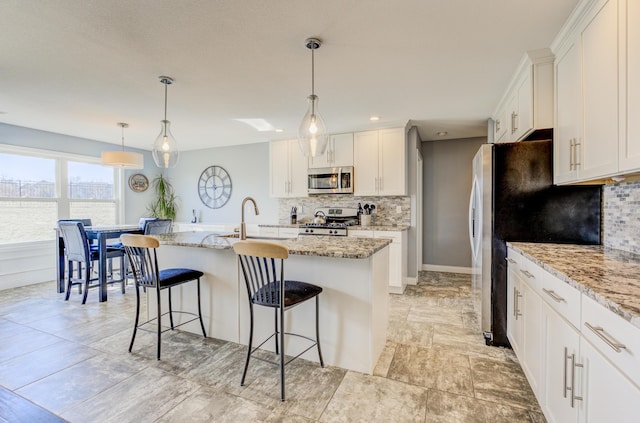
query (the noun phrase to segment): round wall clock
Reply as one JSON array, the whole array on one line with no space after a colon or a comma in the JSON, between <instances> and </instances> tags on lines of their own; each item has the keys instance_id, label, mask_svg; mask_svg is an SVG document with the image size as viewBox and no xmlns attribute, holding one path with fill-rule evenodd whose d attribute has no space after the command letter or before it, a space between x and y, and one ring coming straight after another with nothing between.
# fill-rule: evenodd
<instances>
[{"instance_id":1,"label":"round wall clock","mask_svg":"<svg viewBox=\"0 0 640 423\"><path fill-rule=\"evenodd\" d=\"M145 175L138 173L131 175L128 181L130 189L136 192L143 192L147 190L149 186L149 181Z\"/></svg>"},{"instance_id":2,"label":"round wall clock","mask_svg":"<svg viewBox=\"0 0 640 423\"><path fill-rule=\"evenodd\" d=\"M232 189L231 179L227 171L223 168L219 166L210 166L203 171L198 181L198 193L201 200L207 207L215 209L222 207L227 203L231 195Z\"/></svg>"}]
</instances>

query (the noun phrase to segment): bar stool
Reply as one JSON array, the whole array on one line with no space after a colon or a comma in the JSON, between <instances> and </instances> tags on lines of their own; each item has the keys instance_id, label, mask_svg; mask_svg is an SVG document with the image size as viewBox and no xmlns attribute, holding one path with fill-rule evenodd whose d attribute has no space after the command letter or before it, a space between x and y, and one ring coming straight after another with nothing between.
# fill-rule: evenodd
<instances>
[{"instance_id":1,"label":"bar stool","mask_svg":"<svg viewBox=\"0 0 640 423\"><path fill-rule=\"evenodd\" d=\"M156 320L157 346L157 359L160 360L161 350L161 334L199 319L203 335L206 339L206 333L202 318L200 294L200 278L205 274L196 270L184 268L174 268L159 270L158 266L156 250L160 245L158 239L152 236L127 234L120 237L128 257L134 275L136 290L136 314L133 333L129 349L131 353L138 329L153 332L144 326ZM171 296L171 288L192 281L197 281L197 313L185 311L173 310ZM140 287L156 289L156 298L157 316L139 324L140 310ZM161 313L161 290L168 290L168 298L169 312ZM193 316L193 318L174 326L173 313ZM162 330L162 316L169 314L170 328Z\"/></svg>"},{"instance_id":2,"label":"bar stool","mask_svg":"<svg viewBox=\"0 0 640 423\"><path fill-rule=\"evenodd\" d=\"M322 287L299 281L285 280L284 271L284 260L288 258L288 248L282 245L268 242L254 241L238 241L232 246L239 258L247 290L250 313L250 330L246 361L240 385L244 385L251 355L270 339L275 337L275 351L279 356L279 363L256 356L255 358L280 366L280 380L281 400L285 401L285 377L284 366L315 346L317 346L320 366L324 367L320 346L318 317L319 301L319 295L322 291ZM315 339L299 334L285 332L285 312L297 305L315 297L315 319L316 335ZM253 305L273 308L275 315L275 332L252 350L254 321ZM310 346L285 363L284 340L284 334L303 338L312 342Z\"/></svg>"}]
</instances>

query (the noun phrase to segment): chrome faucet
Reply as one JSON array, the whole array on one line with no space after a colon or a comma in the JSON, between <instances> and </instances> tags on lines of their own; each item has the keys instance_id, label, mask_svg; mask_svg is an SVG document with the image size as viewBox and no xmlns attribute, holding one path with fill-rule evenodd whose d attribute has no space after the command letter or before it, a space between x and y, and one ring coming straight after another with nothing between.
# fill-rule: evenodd
<instances>
[{"instance_id":1,"label":"chrome faucet","mask_svg":"<svg viewBox=\"0 0 640 423\"><path fill-rule=\"evenodd\" d=\"M245 210L245 205L247 201L251 201L253 203L254 207L255 215L259 215L259 210L257 205L255 201L252 197L245 197L242 202L241 211L240 237L241 241L246 239L246 230L244 210Z\"/></svg>"}]
</instances>

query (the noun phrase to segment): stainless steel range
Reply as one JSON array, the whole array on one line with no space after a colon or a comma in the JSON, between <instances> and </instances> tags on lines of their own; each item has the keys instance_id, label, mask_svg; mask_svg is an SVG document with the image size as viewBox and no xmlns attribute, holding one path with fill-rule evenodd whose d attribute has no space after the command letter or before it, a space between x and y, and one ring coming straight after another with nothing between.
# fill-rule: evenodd
<instances>
[{"instance_id":1,"label":"stainless steel range","mask_svg":"<svg viewBox=\"0 0 640 423\"><path fill-rule=\"evenodd\" d=\"M357 216L357 209L353 208L320 207L314 210L314 223L301 224L299 228L299 235L319 235L342 236L347 236L347 226L357 225L358 221Z\"/></svg>"}]
</instances>

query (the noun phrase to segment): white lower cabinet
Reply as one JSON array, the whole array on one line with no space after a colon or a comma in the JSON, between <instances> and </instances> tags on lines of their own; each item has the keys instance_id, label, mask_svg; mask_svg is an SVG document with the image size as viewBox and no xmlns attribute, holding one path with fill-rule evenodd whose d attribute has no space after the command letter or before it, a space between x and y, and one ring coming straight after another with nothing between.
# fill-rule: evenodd
<instances>
[{"instance_id":1,"label":"white lower cabinet","mask_svg":"<svg viewBox=\"0 0 640 423\"><path fill-rule=\"evenodd\" d=\"M580 376L581 371L576 372L580 339L580 333L545 302L542 306L543 314L543 323L544 369L541 406L546 418L549 423L576 423L578 418L578 407L575 399L572 399L576 382L576 376Z\"/></svg>"},{"instance_id":2,"label":"white lower cabinet","mask_svg":"<svg viewBox=\"0 0 640 423\"><path fill-rule=\"evenodd\" d=\"M548 422L561 423L638 422L640 413L640 329L609 310L575 288L551 274L523 256L509 249L508 256L508 305L507 334Z\"/></svg>"},{"instance_id":3,"label":"white lower cabinet","mask_svg":"<svg viewBox=\"0 0 640 423\"><path fill-rule=\"evenodd\" d=\"M348 229L348 237L365 238L390 239L393 241L389 245L389 293L402 294L406 286L407 250L406 231L385 231L363 230L354 230Z\"/></svg>"}]
</instances>

